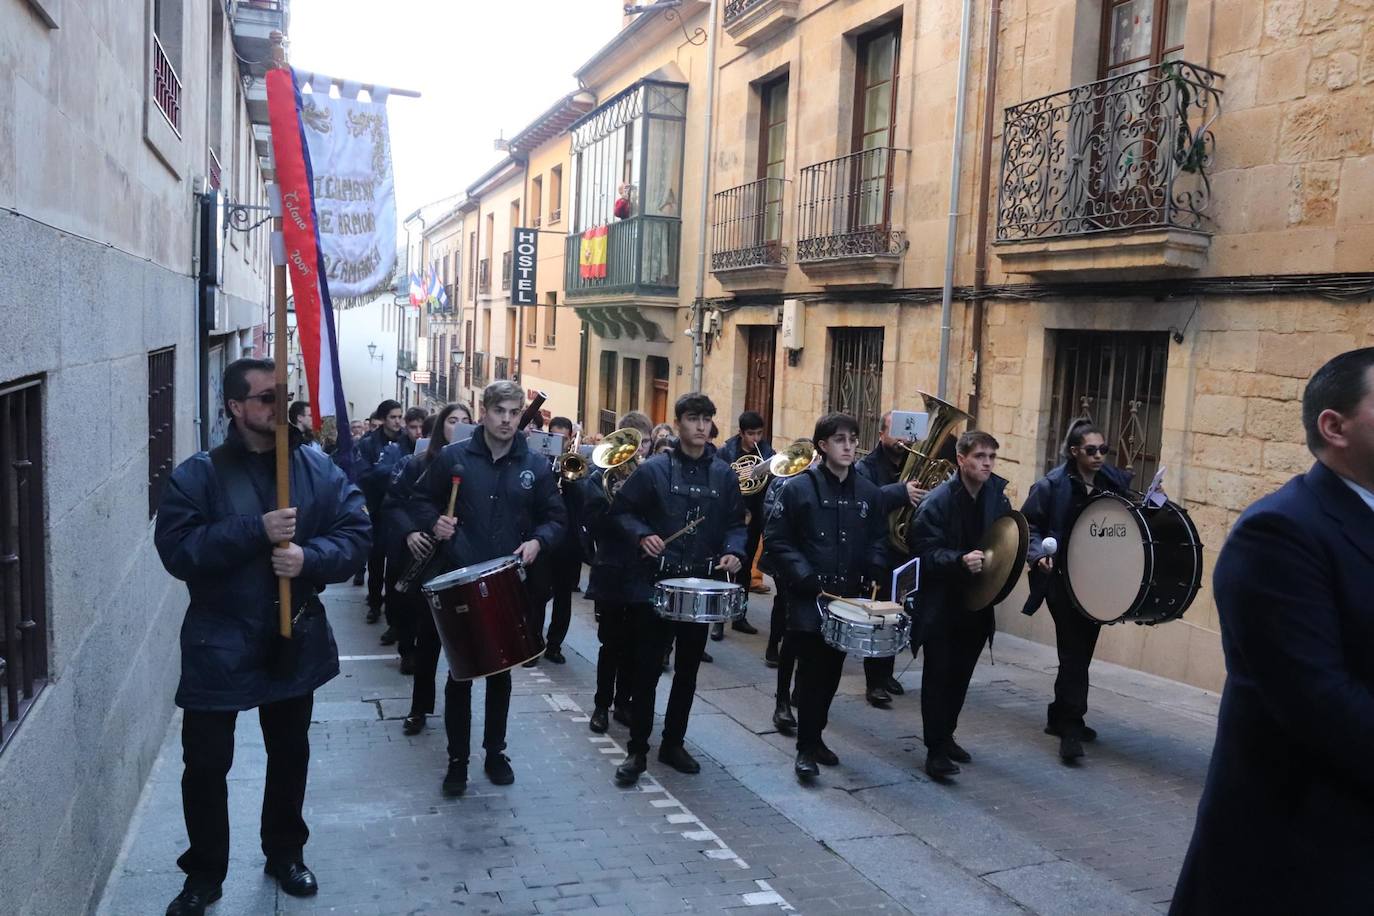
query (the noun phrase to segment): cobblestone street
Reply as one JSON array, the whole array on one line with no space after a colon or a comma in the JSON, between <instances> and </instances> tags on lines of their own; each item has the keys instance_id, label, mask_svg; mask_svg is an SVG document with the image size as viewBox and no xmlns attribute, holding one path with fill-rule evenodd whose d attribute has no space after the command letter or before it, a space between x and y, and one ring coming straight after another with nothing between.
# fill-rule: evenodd
<instances>
[{"instance_id":1,"label":"cobblestone street","mask_svg":"<svg viewBox=\"0 0 1374 916\"><path fill-rule=\"evenodd\" d=\"M596 644L589 605L577 596L565 664L515 669L509 751L518 781L502 789L486 781L476 753L467 796L445 800L438 790L446 759L441 721L413 739L401 735L400 720L409 706L409 681L363 621L363 590L344 586L325 596L343 657L343 674L317 693L306 818L313 832L305 858L320 878L321 894L305 901L286 897L263 875L256 834L263 772L262 742L255 715L240 717L231 787L232 861L217 913L667 913L690 912L1131 914L1165 910L1186 846L1215 728L1215 695L1114 666L1095 664L1089 720L1102 735L1080 767L1065 767L1042 729L1055 663L1051 649L1002 635L976 673L958 736L976 758L952 786L935 786L920 769L919 661L900 675L908 692L884 712L864 703L861 666L851 659L826 735L842 760L811 787L800 787L791 773L792 742L771 729L772 673L761 662L765 637L734 634L709 646L716 663L703 666L687 741L703 765L699 776L682 776L650 759L650 776L634 791L615 788L611 777L628 735L617 723L605 737L588 732ZM174 860L183 848L178 717L174 719L98 911L111 916L160 913L182 884ZM772 598L754 596L750 619L765 624Z\"/></svg>"}]
</instances>

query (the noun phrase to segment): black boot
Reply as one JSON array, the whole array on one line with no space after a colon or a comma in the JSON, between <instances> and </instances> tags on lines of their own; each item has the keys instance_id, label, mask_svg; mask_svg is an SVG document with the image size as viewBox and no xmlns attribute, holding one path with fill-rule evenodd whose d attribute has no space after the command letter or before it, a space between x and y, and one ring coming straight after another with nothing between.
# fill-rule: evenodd
<instances>
[{"instance_id":1,"label":"black boot","mask_svg":"<svg viewBox=\"0 0 1374 916\"><path fill-rule=\"evenodd\" d=\"M404 718L403 723L403 734L409 736L417 735L426 728L426 714L412 714Z\"/></svg>"},{"instance_id":2,"label":"black boot","mask_svg":"<svg viewBox=\"0 0 1374 916\"><path fill-rule=\"evenodd\" d=\"M1075 761L1084 756L1084 749L1081 741L1075 731L1066 730L1061 736L1059 753L1062 760L1066 763Z\"/></svg>"},{"instance_id":3,"label":"black boot","mask_svg":"<svg viewBox=\"0 0 1374 916\"><path fill-rule=\"evenodd\" d=\"M166 909L166 916L203 916L207 906L220 899L222 893L220 884L212 884L200 882L188 877L182 890Z\"/></svg>"},{"instance_id":4,"label":"black boot","mask_svg":"<svg viewBox=\"0 0 1374 916\"><path fill-rule=\"evenodd\" d=\"M633 786L638 782L639 778L647 769L647 755L643 753L634 753L629 755L625 761L615 770L615 782L618 786L625 787Z\"/></svg>"},{"instance_id":5,"label":"black boot","mask_svg":"<svg viewBox=\"0 0 1374 916\"><path fill-rule=\"evenodd\" d=\"M596 707L589 719L589 728L593 733L602 734L608 730L609 724L608 710L604 707Z\"/></svg>"},{"instance_id":6,"label":"black boot","mask_svg":"<svg viewBox=\"0 0 1374 916\"><path fill-rule=\"evenodd\" d=\"M797 727L797 723L790 706L785 700L779 700L773 713L772 722L779 732L786 735L792 735Z\"/></svg>"},{"instance_id":7,"label":"black boot","mask_svg":"<svg viewBox=\"0 0 1374 916\"><path fill-rule=\"evenodd\" d=\"M819 767L813 754L808 750L798 751L794 765L794 771L799 780L806 781L815 778L819 773Z\"/></svg>"},{"instance_id":8,"label":"black boot","mask_svg":"<svg viewBox=\"0 0 1374 916\"><path fill-rule=\"evenodd\" d=\"M448 769L442 783L442 792L447 797L461 797L466 790L468 774L468 761L454 758L449 761Z\"/></svg>"},{"instance_id":9,"label":"black boot","mask_svg":"<svg viewBox=\"0 0 1374 916\"><path fill-rule=\"evenodd\" d=\"M315 896L318 892L318 882L311 870L301 861L269 861L265 864L264 872L277 880L282 891L291 896L300 897Z\"/></svg>"},{"instance_id":10,"label":"black boot","mask_svg":"<svg viewBox=\"0 0 1374 916\"><path fill-rule=\"evenodd\" d=\"M929 752L925 765L925 770L929 776L937 781L945 781L950 777L959 773L960 769L943 750Z\"/></svg>"},{"instance_id":11,"label":"black boot","mask_svg":"<svg viewBox=\"0 0 1374 916\"><path fill-rule=\"evenodd\" d=\"M677 771L687 774L696 774L700 772L700 765L690 753L681 745L661 747L657 758Z\"/></svg>"}]
</instances>

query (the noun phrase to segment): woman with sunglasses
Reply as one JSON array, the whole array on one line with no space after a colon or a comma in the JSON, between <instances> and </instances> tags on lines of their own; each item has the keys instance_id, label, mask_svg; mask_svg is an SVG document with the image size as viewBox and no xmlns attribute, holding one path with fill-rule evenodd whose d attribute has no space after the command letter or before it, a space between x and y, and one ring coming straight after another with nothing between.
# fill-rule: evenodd
<instances>
[{"instance_id":1,"label":"woman with sunglasses","mask_svg":"<svg viewBox=\"0 0 1374 916\"><path fill-rule=\"evenodd\" d=\"M1067 763L1083 756L1083 743L1096 739L1096 732L1084 724L1089 684L1088 672L1101 626L1075 610L1068 596L1059 558L1046 552L1042 542L1051 537L1064 546L1074 522L1092 495L1102 490L1120 493L1128 491L1132 471L1105 465L1110 452L1102 432L1088 420L1077 420L1071 427L1064 445L1065 462L1034 484L1021 511L1029 524L1028 563L1030 567L1031 593L1022 613L1035 614L1043 600L1048 603L1055 626L1059 668L1054 687L1054 701L1049 705L1046 733L1060 737L1060 757Z\"/></svg>"}]
</instances>

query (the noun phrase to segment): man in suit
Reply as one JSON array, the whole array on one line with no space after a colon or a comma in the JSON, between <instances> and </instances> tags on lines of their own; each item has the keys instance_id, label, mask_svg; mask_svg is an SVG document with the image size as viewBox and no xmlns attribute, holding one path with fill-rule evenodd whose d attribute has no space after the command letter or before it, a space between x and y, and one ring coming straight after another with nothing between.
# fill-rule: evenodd
<instances>
[{"instance_id":1,"label":"man in suit","mask_svg":"<svg viewBox=\"0 0 1374 916\"><path fill-rule=\"evenodd\" d=\"M1251 506L1235 524L1216 564L1214 586L1228 675L1221 703L1217 737L1194 833L1170 911L1174 914L1369 913L1374 896L1374 681L1374 361L1374 347L1337 355L1313 375L1303 396L1302 417L1307 443L1317 460L1312 469Z\"/></svg>"}]
</instances>

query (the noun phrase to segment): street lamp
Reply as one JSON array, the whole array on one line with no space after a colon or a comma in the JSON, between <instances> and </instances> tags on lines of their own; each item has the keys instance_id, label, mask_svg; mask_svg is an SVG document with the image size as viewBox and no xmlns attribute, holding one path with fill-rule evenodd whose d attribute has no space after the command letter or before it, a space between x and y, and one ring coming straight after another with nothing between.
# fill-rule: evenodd
<instances>
[{"instance_id":1,"label":"street lamp","mask_svg":"<svg viewBox=\"0 0 1374 916\"><path fill-rule=\"evenodd\" d=\"M385 355L378 356L376 352L378 348L374 341L367 346L370 358L376 360L383 360Z\"/></svg>"}]
</instances>

